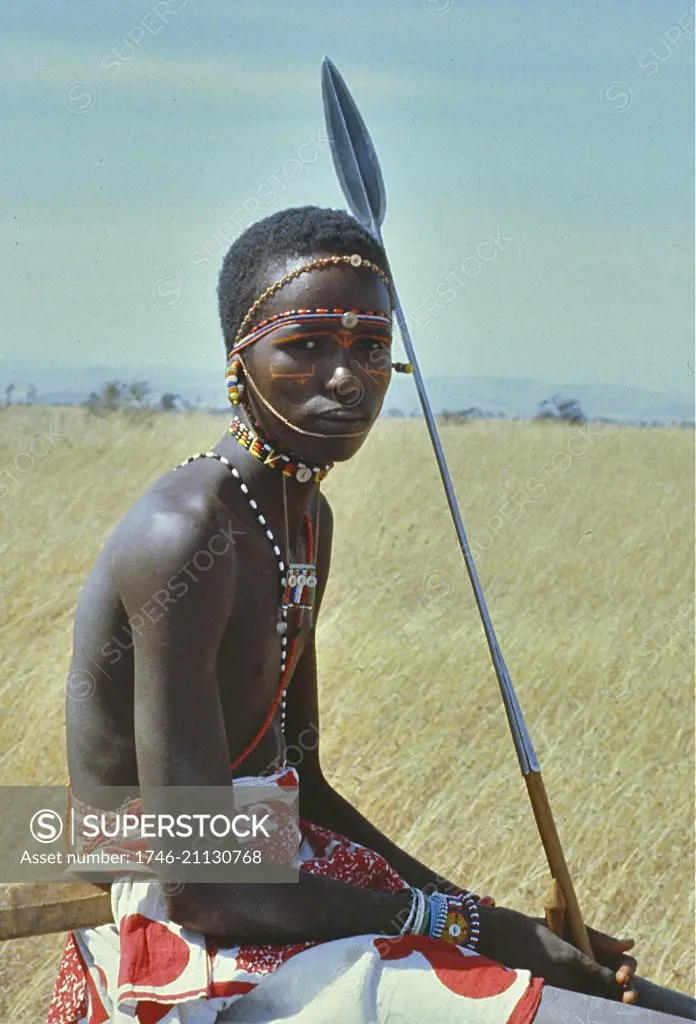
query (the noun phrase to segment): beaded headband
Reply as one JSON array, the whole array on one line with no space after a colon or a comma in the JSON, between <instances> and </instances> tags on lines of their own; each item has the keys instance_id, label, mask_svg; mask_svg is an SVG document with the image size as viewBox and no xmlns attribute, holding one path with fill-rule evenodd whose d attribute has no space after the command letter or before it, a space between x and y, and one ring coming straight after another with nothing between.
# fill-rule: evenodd
<instances>
[{"instance_id":1,"label":"beaded headband","mask_svg":"<svg viewBox=\"0 0 696 1024\"><path fill-rule=\"evenodd\" d=\"M230 351L230 357L258 340L277 327L288 322L319 322L327 320L339 320L342 326L352 330L359 323L366 323L391 328L392 323L391 318L386 312L378 311L369 311L349 310L338 308L331 309L318 307L313 309L300 308L291 310L285 310L271 316L255 325L251 331Z\"/></svg>"},{"instance_id":2,"label":"beaded headband","mask_svg":"<svg viewBox=\"0 0 696 1024\"><path fill-rule=\"evenodd\" d=\"M340 265L353 267L357 269L362 267L377 274L385 285L391 297L391 286L389 278L385 271L374 263L357 254L317 258L289 271L278 280L266 288L250 307L240 325L235 338L235 342L230 354L236 351L240 346L241 342L246 341L245 333L252 321L255 314L264 302L270 298L282 287L302 274L314 269L322 269ZM388 319L391 326L391 318L386 314L376 314ZM251 330L254 334L259 325Z\"/></svg>"}]
</instances>

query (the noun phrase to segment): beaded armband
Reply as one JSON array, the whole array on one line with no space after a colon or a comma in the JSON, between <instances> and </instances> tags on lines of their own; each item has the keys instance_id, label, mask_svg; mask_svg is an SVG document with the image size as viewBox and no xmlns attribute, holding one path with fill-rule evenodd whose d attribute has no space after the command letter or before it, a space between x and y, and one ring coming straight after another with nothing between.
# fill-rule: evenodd
<instances>
[{"instance_id":1,"label":"beaded armband","mask_svg":"<svg viewBox=\"0 0 696 1024\"><path fill-rule=\"evenodd\" d=\"M446 896L440 893L434 893L429 899L431 910L430 928L428 933L431 937L466 947L474 951L478 944L480 933L480 919L477 902L470 893L464 891L458 897Z\"/></svg>"},{"instance_id":2,"label":"beaded armband","mask_svg":"<svg viewBox=\"0 0 696 1024\"><path fill-rule=\"evenodd\" d=\"M459 945L467 945L469 934L469 922L461 904L450 901L446 915L443 929L441 937L442 941Z\"/></svg>"}]
</instances>

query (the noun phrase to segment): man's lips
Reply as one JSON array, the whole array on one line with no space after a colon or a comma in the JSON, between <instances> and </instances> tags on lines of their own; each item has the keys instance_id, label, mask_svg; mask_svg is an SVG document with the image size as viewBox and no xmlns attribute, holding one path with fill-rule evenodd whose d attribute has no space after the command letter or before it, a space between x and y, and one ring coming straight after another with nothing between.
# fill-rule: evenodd
<instances>
[{"instance_id":1,"label":"man's lips","mask_svg":"<svg viewBox=\"0 0 696 1024\"><path fill-rule=\"evenodd\" d=\"M369 418L365 413L348 407L331 407L331 408L317 412L313 415L313 419L320 420L327 422L347 422L359 424L366 423Z\"/></svg>"},{"instance_id":2,"label":"man's lips","mask_svg":"<svg viewBox=\"0 0 696 1024\"><path fill-rule=\"evenodd\" d=\"M369 428L370 417L354 408L346 407L334 407L314 414L312 418L313 423L321 430L331 433L342 430L359 433L364 432Z\"/></svg>"}]
</instances>

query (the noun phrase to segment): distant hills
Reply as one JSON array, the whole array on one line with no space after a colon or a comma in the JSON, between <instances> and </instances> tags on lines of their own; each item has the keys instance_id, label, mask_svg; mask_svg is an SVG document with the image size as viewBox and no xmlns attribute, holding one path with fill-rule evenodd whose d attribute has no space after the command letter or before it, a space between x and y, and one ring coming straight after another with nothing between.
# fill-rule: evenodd
<instances>
[{"instance_id":1,"label":"distant hills","mask_svg":"<svg viewBox=\"0 0 696 1024\"><path fill-rule=\"evenodd\" d=\"M694 399L689 396L616 385L546 382L523 378L463 377L434 376L425 380L434 413L455 412L474 408L484 415L527 419L535 416L541 402L555 394L577 399L588 419L603 419L625 423L694 423ZM204 409L227 411L222 365L179 370L158 364L125 367L105 365L72 367L58 364L47 367L26 360L4 365L0 385L0 403L8 384L15 384L12 402L22 402L32 384L37 388L36 404L83 404L91 390L99 390L108 380L147 381L152 387L151 400L156 403L164 392L174 393ZM412 376L394 374L384 407L386 414L421 415L420 404Z\"/></svg>"}]
</instances>

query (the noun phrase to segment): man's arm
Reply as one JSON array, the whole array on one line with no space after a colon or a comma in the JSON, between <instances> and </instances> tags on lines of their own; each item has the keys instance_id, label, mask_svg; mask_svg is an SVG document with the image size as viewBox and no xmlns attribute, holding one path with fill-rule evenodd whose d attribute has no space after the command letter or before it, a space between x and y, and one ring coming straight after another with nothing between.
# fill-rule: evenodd
<instances>
[{"instance_id":1,"label":"man's arm","mask_svg":"<svg viewBox=\"0 0 696 1024\"><path fill-rule=\"evenodd\" d=\"M168 507L162 500L157 506L142 506L122 526L111 566L129 621L143 620L134 637L135 740L140 788L176 786L229 786L231 782L226 731L219 696L216 663L221 640L230 617L235 615L238 568L234 545L229 545L205 573L193 578L162 611L162 616L143 616L142 611L158 594L168 594L167 581L189 579L183 572L199 552L217 550L212 541L222 528L235 526L226 507L218 502L211 508ZM198 931L252 943L280 943L329 939L368 933L396 934L410 906L410 893L378 893L331 879L300 874L298 884L187 884L180 893L166 895L167 912L172 920Z\"/></svg>"}]
</instances>

